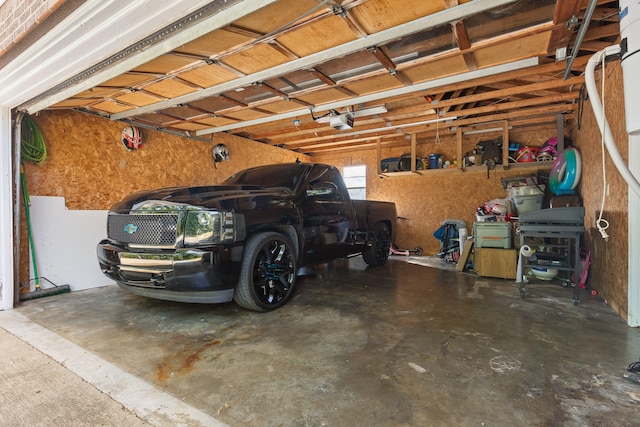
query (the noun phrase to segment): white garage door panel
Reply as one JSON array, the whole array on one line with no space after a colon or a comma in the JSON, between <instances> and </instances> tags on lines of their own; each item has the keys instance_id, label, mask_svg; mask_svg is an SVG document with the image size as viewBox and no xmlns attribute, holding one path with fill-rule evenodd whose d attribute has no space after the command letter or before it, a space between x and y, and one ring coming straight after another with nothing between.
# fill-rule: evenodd
<instances>
[{"instance_id":1,"label":"white garage door panel","mask_svg":"<svg viewBox=\"0 0 640 427\"><path fill-rule=\"evenodd\" d=\"M106 231L107 211L89 210L68 210L65 205L65 199L61 197L32 196L30 209L34 243L39 277L45 277L57 285L70 284L71 291L76 291L110 284L114 282L102 274L96 258L96 246L98 242L106 237ZM32 261L30 278L34 278ZM48 284L41 281L41 287L46 288ZM31 291L34 287L34 281L31 281Z\"/></svg>"},{"instance_id":2,"label":"white garage door panel","mask_svg":"<svg viewBox=\"0 0 640 427\"><path fill-rule=\"evenodd\" d=\"M0 70L0 103L14 107L36 96L63 81L120 51L141 39L165 27L171 23L207 4L211 0L135 0L87 0L56 27L30 47L15 60Z\"/></svg>"}]
</instances>

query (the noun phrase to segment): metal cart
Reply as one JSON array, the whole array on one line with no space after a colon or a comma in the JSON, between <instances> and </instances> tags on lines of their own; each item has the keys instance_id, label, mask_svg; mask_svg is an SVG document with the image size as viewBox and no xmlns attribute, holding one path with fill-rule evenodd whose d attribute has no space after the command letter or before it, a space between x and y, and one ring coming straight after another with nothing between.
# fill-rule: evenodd
<instances>
[{"instance_id":1,"label":"metal cart","mask_svg":"<svg viewBox=\"0 0 640 427\"><path fill-rule=\"evenodd\" d=\"M579 287L570 281L576 281L581 277L580 248L581 237L585 230L584 225L584 217L585 211L584 207L563 207L537 210L519 216L520 247L526 244L536 250L536 261L523 260L523 270L527 267L531 268L542 267L571 272L573 275L563 281L563 286L573 285L573 304L577 305L579 301ZM521 297L525 298L525 287L529 280L529 276L523 275L520 290Z\"/></svg>"}]
</instances>

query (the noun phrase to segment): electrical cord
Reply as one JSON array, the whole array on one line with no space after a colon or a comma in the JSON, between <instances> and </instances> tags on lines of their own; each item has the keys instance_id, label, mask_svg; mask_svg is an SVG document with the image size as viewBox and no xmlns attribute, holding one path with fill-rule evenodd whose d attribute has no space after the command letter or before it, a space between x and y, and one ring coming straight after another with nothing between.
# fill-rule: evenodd
<instances>
[{"instance_id":1,"label":"electrical cord","mask_svg":"<svg viewBox=\"0 0 640 427\"><path fill-rule=\"evenodd\" d=\"M628 168L617 147L606 118L602 118L602 106L595 81L594 71L602 56L602 51L600 51L591 56L585 69L585 82L591 103L591 106L599 128L600 132L605 135L605 145L611 159L622 177L631 189L636 195L640 196L640 183ZM603 49L605 53L605 57L614 57L620 54L621 49L620 45L614 45Z\"/></svg>"},{"instance_id":2,"label":"electrical cord","mask_svg":"<svg viewBox=\"0 0 640 427\"><path fill-rule=\"evenodd\" d=\"M45 142L44 138L36 122L29 116L24 116L21 126L21 132L22 136L21 141L21 156L23 160L28 160L33 162L36 164L41 164L46 158L47 154Z\"/></svg>"},{"instance_id":3,"label":"electrical cord","mask_svg":"<svg viewBox=\"0 0 640 427\"><path fill-rule=\"evenodd\" d=\"M600 210L598 218L596 221L596 226L602 237L605 241L608 241L609 236L606 230L609 226L609 222L601 217L604 210L607 188L606 164L605 159L605 148L604 133L602 133L601 142L601 155L602 165L603 189ZM602 111L603 121L606 117L605 110L605 64L604 60L605 54L603 50L602 55L602 86L601 90L602 94Z\"/></svg>"}]
</instances>

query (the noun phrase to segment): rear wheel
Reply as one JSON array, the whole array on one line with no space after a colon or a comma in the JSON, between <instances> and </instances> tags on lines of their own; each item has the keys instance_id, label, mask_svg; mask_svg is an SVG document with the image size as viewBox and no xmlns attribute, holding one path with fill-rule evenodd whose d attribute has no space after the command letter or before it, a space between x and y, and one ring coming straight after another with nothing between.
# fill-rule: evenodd
<instances>
[{"instance_id":1,"label":"rear wheel","mask_svg":"<svg viewBox=\"0 0 640 427\"><path fill-rule=\"evenodd\" d=\"M372 245L366 248L362 253L363 259L368 265L375 266L381 266L386 262L389 256L391 245L389 228L385 223L379 222L374 229L374 235Z\"/></svg>"},{"instance_id":2,"label":"rear wheel","mask_svg":"<svg viewBox=\"0 0 640 427\"><path fill-rule=\"evenodd\" d=\"M294 247L290 240L283 235L276 232L267 232L257 234L249 238L245 246L239 279L234 294L234 301L244 308L256 311L268 311L276 309L284 305L293 292L296 278L296 257Z\"/></svg>"}]
</instances>

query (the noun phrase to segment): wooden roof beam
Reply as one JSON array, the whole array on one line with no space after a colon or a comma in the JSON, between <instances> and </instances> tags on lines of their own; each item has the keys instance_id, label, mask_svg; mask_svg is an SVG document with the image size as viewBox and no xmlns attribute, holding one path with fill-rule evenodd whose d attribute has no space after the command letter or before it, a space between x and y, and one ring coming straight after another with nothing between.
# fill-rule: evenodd
<instances>
[{"instance_id":1,"label":"wooden roof beam","mask_svg":"<svg viewBox=\"0 0 640 427\"><path fill-rule=\"evenodd\" d=\"M353 33L358 37L365 37L369 35L364 28L356 18L350 13L348 9L342 6L336 4L332 4L332 10L335 15L341 17Z\"/></svg>"},{"instance_id":2,"label":"wooden roof beam","mask_svg":"<svg viewBox=\"0 0 640 427\"><path fill-rule=\"evenodd\" d=\"M503 114L517 114L517 109L521 109L551 103L565 103L579 97L578 93L570 93L556 96L547 100L543 100L537 98L526 100L517 101L475 108L463 111L468 116L489 113L493 114L483 117L459 118L455 121L457 126L470 123L481 123L489 121L500 120L495 118L496 112L505 111L509 112ZM360 127L349 132L347 136L369 132L375 129L380 129L376 135L395 131L400 128L404 133L414 131L407 131L407 128L416 127L415 123L423 120L412 119L412 120L396 123L392 122L392 126L388 130L378 124L364 127ZM290 146L304 146L309 143L316 141L325 141L340 138L340 134L333 133L333 134L303 139L298 138L290 140L285 138L277 139L278 143L284 143ZM566 104L561 104L560 111L576 109L578 105ZM545 108L552 109L553 106L547 105L544 107L538 107L542 111L546 111ZM424 128L424 124L418 125L418 128ZM441 122L440 127L444 127Z\"/></svg>"},{"instance_id":3,"label":"wooden roof beam","mask_svg":"<svg viewBox=\"0 0 640 427\"><path fill-rule=\"evenodd\" d=\"M327 75L321 71L316 68L311 68L307 70L309 72L317 78L324 83L329 86L335 86L337 83Z\"/></svg>"},{"instance_id":4,"label":"wooden roof beam","mask_svg":"<svg viewBox=\"0 0 640 427\"><path fill-rule=\"evenodd\" d=\"M473 53L469 52L464 52L471 48L471 41L465 24L463 19L451 24L451 25L456 42L459 48L462 53L464 60L468 70L476 70L477 66Z\"/></svg>"},{"instance_id":5,"label":"wooden roof beam","mask_svg":"<svg viewBox=\"0 0 640 427\"><path fill-rule=\"evenodd\" d=\"M392 75L402 83L403 85L408 86L412 85L413 83L410 79L400 72L397 71L396 65L390 57L386 53L382 48L376 46L368 49L385 68Z\"/></svg>"},{"instance_id":6,"label":"wooden roof beam","mask_svg":"<svg viewBox=\"0 0 640 427\"><path fill-rule=\"evenodd\" d=\"M550 38L547 50L548 53L555 52L556 48L568 47L571 38L573 34L572 28L568 28L567 23L574 17L578 18L584 0L558 0L554 11L553 24L563 24L555 27Z\"/></svg>"}]
</instances>

